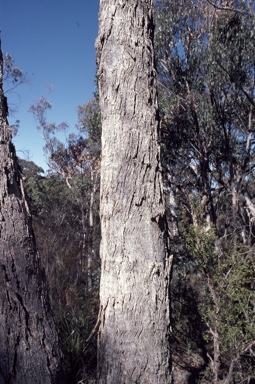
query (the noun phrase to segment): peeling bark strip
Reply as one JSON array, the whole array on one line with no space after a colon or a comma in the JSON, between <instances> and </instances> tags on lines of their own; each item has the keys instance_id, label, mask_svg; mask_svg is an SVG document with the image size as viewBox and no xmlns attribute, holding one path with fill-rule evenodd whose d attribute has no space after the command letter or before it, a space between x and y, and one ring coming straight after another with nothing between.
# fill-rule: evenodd
<instances>
[{"instance_id":1,"label":"peeling bark strip","mask_svg":"<svg viewBox=\"0 0 255 384\"><path fill-rule=\"evenodd\" d=\"M41 269L35 246L31 224L31 220L22 185L21 177L14 146L11 141L11 136L6 117L6 113L3 102L4 98L2 83L2 66L3 58L0 44L0 384L50 384L55 382L54 377L57 370L58 362L57 337L51 316L48 312L48 305L45 287L45 279Z\"/></svg>"},{"instance_id":2,"label":"peeling bark strip","mask_svg":"<svg viewBox=\"0 0 255 384\"><path fill-rule=\"evenodd\" d=\"M164 243L165 229L165 216L159 160L157 107L153 47L153 37L152 0L100 0L99 34L97 44L98 76L102 127L101 208L102 241L101 248L102 270L100 296L102 312L99 334L99 384L130 384L134 383L155 384L170 383L169 318L169 293L168 284L171 264L168 259Z\"/></svg>"}]
</instances>

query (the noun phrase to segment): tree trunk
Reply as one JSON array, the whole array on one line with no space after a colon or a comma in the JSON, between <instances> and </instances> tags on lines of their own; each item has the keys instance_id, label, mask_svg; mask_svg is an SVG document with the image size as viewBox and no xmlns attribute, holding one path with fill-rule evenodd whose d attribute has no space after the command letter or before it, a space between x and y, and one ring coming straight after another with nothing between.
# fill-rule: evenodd
<instances>
[{"instance_id":1,"label":"tree trunk","mask_svg":"<svg viewBox=\"0 0 255 384\"><path fill-rule=\"evenodd\" d=\"M57 337L49 311L45 285L45 277L42 272L38 256L36 252L34 239L31 227L31 220L23 189L19 166L18 165L14 147L11 141L11 135L7 123L2 82L2 54L0 45L0 238L0 259L1 267L0 290L0 384L49 384L54 382L58 364Z\"/></svg>"},{"instance_id":2,"label":"tree trunk","mask_svg":"<svg viewBox=\"0 0 255 384\"><path fill-rule=\"evenodd\" d=\"M91 292L93 287L93 260L95 257L93 247L93 237L94 217L93 212L95 195L96 191L96 181L95 172L92 165L90 165L90 173L91 189L90 193L89 214L89 218L88 235L88 239L87 260L87 272L88 282L87 286L88 288L88 292Z\"/></svg>"},{"instance_id":3,"label":"tree trunk","mask_svg":"<svg viewBox=\"0 0 255 384\"><path fill-rule=\"evenodd\" d=\"M169 317L169 287L170 263L164 242L166 233L165 222L165 211L159 162L157 103L155 87L155 76L153 50L153 37L152 0L101 0L100 4L99 35L97 41L98 77L102 127L101 205L101 226L102 230L101 253L101 286L100 290L101 322L99 333L98 374L100 384L130 384L134 383L155 384L170 383Z\"/></svg>"}]
</instances>

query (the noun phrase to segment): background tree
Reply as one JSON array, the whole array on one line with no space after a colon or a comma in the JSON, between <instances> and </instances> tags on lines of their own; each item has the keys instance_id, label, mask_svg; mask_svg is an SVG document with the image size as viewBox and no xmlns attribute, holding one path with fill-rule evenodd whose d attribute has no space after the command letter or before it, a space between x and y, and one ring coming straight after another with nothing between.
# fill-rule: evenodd
<instances>
[{"instance_id":1,"label":"background tree","mask_svg":"<svg viewBox=\"0 0 255 384\"><path fill-rule=\"evenodd\" d=\"M247 383L254 377L254 324L251 309L254 304L254 284L250 274L254 269L254 226L253 222L254 192L254 33L254 4L242 2L219 3L188 1L157 1L158 8L156 44L158 79L162 120L162 140L165 189L168 201L168 218L174 253L173 294L173 336L176 341L174 356L176 366L186 359L186 370L197 374L203 371L202 382ZM180 352L183 360L177 357Z\"/></svg>"},{"instance_id":2,"label":"background tree","mask_svg":"<svg viewBox=\"0 0 255 384\"><path fill-rule=\"evenodd\" d=\"M101 202L101 228L102 232L101 257L100 317L98 374L100 383L170 383L169 320L169 306L168 283L170 271L170 265L164 242L165 232L165 216L162 186L159 163L157 104L155 86L155 76L153 52L153 10L152 1L134 0L126 2L100 0L99 35L97 41L97 54L99 95L102 124Z\"/></svg>"},{"instance_id":3,"label":"background tree","mask_svg":"<svg viewBox=\"0 0 255 384\"><path fill-rule=\"evenodd\" d=\"M50 102L44 98L37 100L30 110L35 117L38 125L37 127L41 132L45 141L45 145L44 150L47 155L50 168L50 173L61 176L65 180L67 185L72 191L69 196L74 200L80 208L80 213L79 218L82 228L80 232L82 237L81 241L82 245L81 263L83 263L87 273L87 287L90 291L93 285L92 272L92 265L98 258L93 247L93 239L99 236L98 232L99 228L97 217L98 217L98 204L97 195L99 187L99 175L101 144L101 130L100 117L97 97L82 106L78 107L78 122L77 127L79 134L70 133L65 144L56 137L58 132L66 131L67 127L66 123L56 124L47 122L47 111L52 108ZM97 220L97 225L93 223Z\"/></svg>"},{"instance_id":4,"label":"background tree","mask_svg":"<svg viewBox=\"0 0 255 384\"><path fill-rule=\"evenodd\" d=\"M0 318L0 379L2 383L26 384L33 383L50 383L55 382L60 360L57 337L50 310L45 277L36 249L31 224L31 218L21 179L21 175L14 147L11 141L11 134L7 122L7 102L3 92L3 61L2 52L0 46L0 134L1 138L0 151L0 186L1 204L0 208L1 220L1 231L0 254L1 263Z\"/></svg>"},{"instance_id":5,"label":"background tree","mask_svg":"<svg viewBox=\"0 0 255 384\"><path fill-rule=\"evenodd\" d=\"M98 310L98 292L99 266L97 258L98 248L94 243L99 243L99 239L93 239L93 248L96 252L92 267L92 289L88 291L88 280L86 250L83 249L83 228L81 220L81 208L78 201L73 197L73 189L68 188L64 179L57 175L43 175L37 172L33 164L21 161L22 172L25 179L25 188L27 192L33 218L33 225L37 241L37 247L47 276L51 303L59 335L59 340L63 355L63 366L68 383L73 384L92 375L96 364L96 341L94 337L88 345L86 341L96 321ZM85 196L90 197L83 184ZM95 219L94 228L99 227Z\"/></svg>"},{"instance_id":6,"label":"background tree","mask_svg":"<svg viewBox=\"0 0 255 384\"><path fill-rule=\"evenodd\" d=\"M60 340L64 354L65 369L70 383L75 383L80 379L88 379L95 369L96 357L96 338L95 334L86 341L96 322L98 311L98 292L100 269L99 256L100 228L99 217L99 177L101 142L101 127L98 100L95 94L95 98L78 108L78 121L75 133L68 134L66 142L62 142L58 137L58 132L66 129L66 124L47 123L47 112L51 105L45 98L40 99L31 107L31 111L35 115L38 126L45 140L45 149L50 167L48 175L44 176L37 171L31 163L22 161L22 170L25 177L25 185L31 204L38 247L49 278L50 294L60 334Z\"/></svg>"},{"instance_id":7,"label":"background tree","mask_svg":"<svg viewBox=\"0 0 255 384\"><path fill-rule=\"evenodd\" d=\"M3 81L5 85L6 89L5 93L11 92L12 91L22 84L23 84L28 81L26 74L22 71L19 67L15 66L15 62L13 58L10 54L11 53L4 53L3 56Z\"/></svg>"}]
</instances>

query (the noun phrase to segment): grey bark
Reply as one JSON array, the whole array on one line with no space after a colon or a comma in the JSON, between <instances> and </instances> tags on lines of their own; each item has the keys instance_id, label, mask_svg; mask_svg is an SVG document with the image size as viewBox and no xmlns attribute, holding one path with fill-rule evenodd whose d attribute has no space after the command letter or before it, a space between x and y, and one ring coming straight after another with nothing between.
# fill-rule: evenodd
<instances>
[{"instance_id":1,"label":"grey bark","mask_svg":"<svg viewBox=\"0 0 255 384\"><path fill-rule=\"evenodd\" d=\"M31 226L31 219L22 184L21 176L14 147L11 140L10 130L7 123L2 84L3 69L2 64L2 52L0 47L0 265L1 269L0 278L0 381L4 384L49 384L55 382L59 359L59 354L57 346L57 336L50 313L45 286L45 277L40 266L40 261L35 248L35 243Z\"/></svg>"},{"instance_id":2,"label":"grey bark","mask_svg":"<svg viewBox=\"0 0 255 384\"><path fill-rule=\"evenodd\" d=\"M100 105L102 121L101 207L101 226L102 232L101 251L101 286L100 290L101 318L98 343L98 379L100 384L129 384L133 383L156 384L170 383L169 317L169 278L171 263L165 248L164 237L166 232L165 223L165 211L159 162L158 127L153 46L153 35L152 0L143 0L100 0L99 33L97 45L98 78Z\"/></svg>"},{"instance_id":3,"label":"grey bark","mask_svg":"<svg viewBox=\"0 0 255 384\"><path fill-rule=\"evenodd\" d=\"M90 165L90 172L91 190L90 194L89 213L88 240L87 264L88 278L88 282L87 286L88 288L88 292L91 292L93 287L93 275L92 277L93 269L93 259L95 259L95 255L93 247L93 233L94 221L94 217L93 213L95 196L96 192L97 178L95 173L97 173L93 170L93 166Z\"/></svg>"}]
</instances>

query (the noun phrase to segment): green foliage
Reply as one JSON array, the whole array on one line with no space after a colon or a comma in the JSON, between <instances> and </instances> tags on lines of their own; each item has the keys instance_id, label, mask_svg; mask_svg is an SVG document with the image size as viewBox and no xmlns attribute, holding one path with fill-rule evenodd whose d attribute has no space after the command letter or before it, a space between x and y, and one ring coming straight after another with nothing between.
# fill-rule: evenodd
<instances>
[{"instance_id":1,"label":"green foliage","mask_svg":"<svg viewBox=\"0 0 255 384\"><path fill-rule=\"evenodd\" d=\"M235 1L235 10L231 9L231 5L224 2L220 5L205 1L171 1L157 1L156 45L155 43L159 90L159 102L162 126L161 137L163 172L168 211L168 216L174 262L172 285L172 299L174 359L182 352L185 369L193 372L193 379L200 377L203 383L217 382L224 379L226 383L241 383L254 377L254 323L253 319L254 297L254 207L255 123L254 112L255 68L254 64L255 50L255 23L253 3ZM200 355L203 361L199 366L185 358L187 350Z\"/></svg>"},{"instance_id":2,"label":"green foliage","mask_svg":"<svg viewBox=\"0 0 255 384\"><path fill-rule=\"evenodd\" d=\"M3 57L3 80L5 87L6 88L5 93L9 92L16 88L18 86L26 82L27 82L27 80L26 76L20 68L14 65L14 60L12 56L8 53L5 53Z\"/></svg>"},{"instance_id":3,"label":"green foliage","mask_svg":"<svg viewBox=\"0 0 255 384\"><path fill-rule=\"evenodd\" d=\"M24 176L29 178L34 176L38 176L42 173L44 173L44 170L33 162L23 159L19 159L19 164L22 172Z\"/></svg>"},{"instance_id":4,"label":"green foliage","mask_svg":"<svg viewBox=\"0 0 255 384\"><path fill-rule=\"evenodd\" d=\"M61 122L60 124L52 123L47 123L47 112L51 111L52 107L51 103L44 97L39 98L41 99L36 100L32 106L30 107L29 112L32 113L37 123L37 129L40 131L45 142L44 150L46 155L48 155L50 161L52 153L56 152L61 144L61 142L57 139L56 134L60 132L66 132L68 126L66 122Z\"/></svg>"},{"instance_id":5,"label":"green foliage","mask_svg":"<svg viewBox=\"0 0 255 384\"><path fill-rule=\"evenodd\" d=\"M65 374L69 383L76 383L80 380L84 381L95 374L96 364L96 341L94 336L88 344L86 341L97 319L99 301L98 296L100 271L99 252L100 234L99 211L99 174L101 147L101 126L98 100L96 97L82 106L78 107L78 122L76 129L77 133L68 134L64 143L59 138L57 133L66 131L67 127L66 123L56 124L47 122L47 114L51 109L51 103L44 98L39 99L31 106L30 111L34 116L37 122L37 127L40 131L45 141L45 151L48 157L50 171L47 176L40 176L41 170L28 162L23 162L23 172L26 176L25 183L26 191L29 197L34 223L34 228L37 241L37 246L47 275L51 300L59 332L59 338L63 353Z\"/></svg>"},{"instance_id":6,"label":"green foliage","mask_svg":"<svg viewBox=\"0 0 255 384\"><path fill-rule=\"evenodd\" d=\"M101 119L98 101L98 96L96 95L95 97L82 106L79 106L77 110L78 116L78 122L77 127L80 132L88 136L88 142L90 153L94 156L98 158L101 153Z\"/></svg>"},{"instance_id":7,"label":"green foliage","mask_svg":"<svg viewBox=\"0 0 255 384\"><path fill-rule=\"evenodd\" d=\"M251 352L255 346L254 338L255 328L254 316L255 294L254 270L255 266L255 249L241 245L237 248L231 247L223 254L217 252L215 244L217 240L214 230L205 231L205 227L198 227L190 226L182 240L186 242L186 250L193 265L193 269L187 269L187 263L177 270L175 269L173 282L174 286L172 293L178 297L173 297L173 332L178 342L175 347L176 353L180 353L180 346L194 354L199 352L207 364L207 369L201 369L200 378L202 383L211 383L214 379L214 373L210 363L215 357L215 347L219 348L219 371L221 379L225 379L230 369L234 369L231 375L232 382L241 382L245 376L254 377L255 367Z\"/></svg>"},{"instance_id":8,"label":"green foliage","mask_svg":"<svg viewBox=\"0 0 255 384\"><path fill-rule=\"evenodd\" d=\"M216 257L215 252L215 241L216 239L215 230L211 229L207 231L205 230L206 226L196 227L192 224L188 230L186 235L187 249L189 253L193 259L200 270L204 270L206 271L210 268L214 268L214 262Z\"/></svg>"},{"instance_id":9,"label":"green foliage","mask_svg":"<svg viewBox=\"0 0 255 384\"><path fill-rule=\"evenodd\" d=\"M59 337L60 343L65 359L65 367L66 377L68 377L68 382L76 384L79 380L95 376L96 362L96 336L87 344L87 340L94 325L97 318L97 312L94 311L97 307L97 298L92 295L89 297L80 297L79 300L80 306L78 314L76 310L59 310L55 315L57 325L59 332Z\"/></svg>"},{"instance_id":10,"label":"green foliage","mask_svg":"<svg viewBox=\"0 0 255 384\"><path fill-rule=\"evenodd\" d=\"M100 266L98 257L100 236L97 200L95 199L95 208L91 243L88 247L89 235L89 221L87 215L89 210L91 185L87 178L83 179L83 175L76 175L72 183L73 189L69 189L63 177L56 175L41 176L42 169L30 162L21 161L24 183L33 216L33 225L41 261L46 273L50 296L54 314L59 332L59 339L63 353L63 363L68 382L76 384L78 380L95 371L96 353L96 344L94 338L87 346L85 342L96 322L98 310L98 292L99 284L98 277ZM87 258L91 245L93 253L91 268L92 287L88 291L88 269Z\"/></svg>"}]
</instances>

